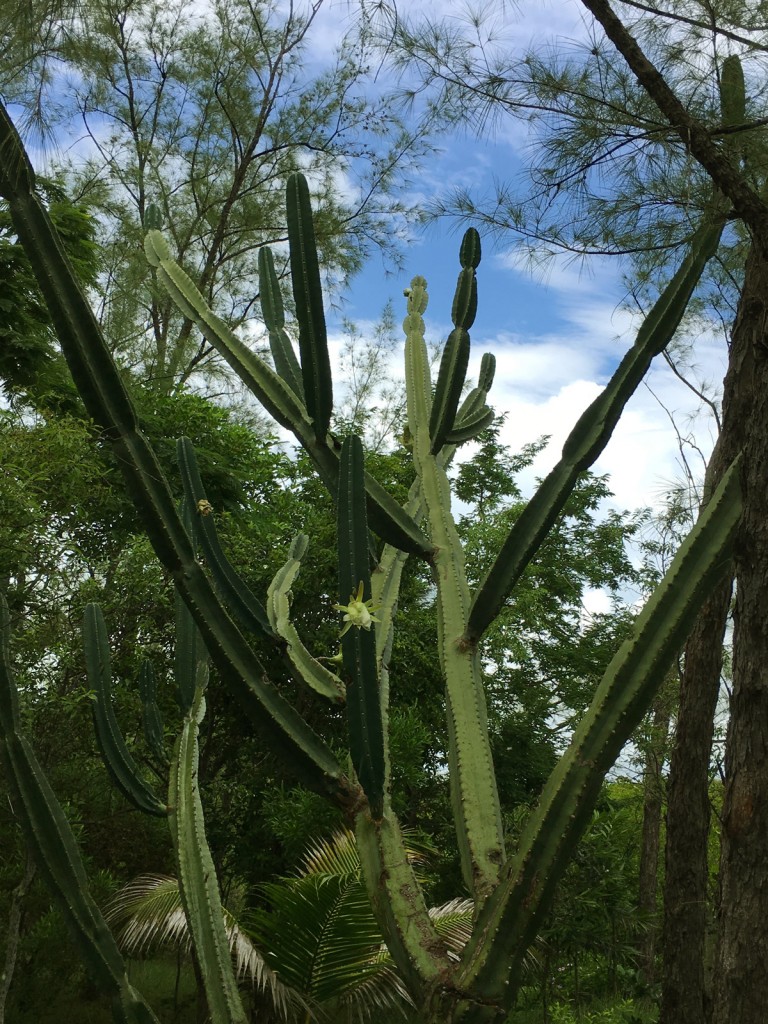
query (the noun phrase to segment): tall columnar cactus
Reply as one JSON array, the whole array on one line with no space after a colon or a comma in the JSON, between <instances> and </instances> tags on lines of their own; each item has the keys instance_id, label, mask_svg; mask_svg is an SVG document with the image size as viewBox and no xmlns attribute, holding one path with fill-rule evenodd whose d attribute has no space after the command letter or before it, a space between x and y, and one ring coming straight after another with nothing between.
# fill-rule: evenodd
<instances>
[{"instance_id":1,"label":"tall columnar cactus","mask_svg":"<svg viewBox=\"0 0 768 1024\"><path fill-rule=\"evenodd\" d=\"M408 421L404 431L412 445L416 478L403 508L365 471L362 444L353 435L341 442L332 432L332 386L308 187L298 174L287 183L290 263L299 332L298 356L285 327L282 298L272 256L266 249L259 257L261 298L275 368L251 351L210 308L173 256L155 221L147 224L145 251L160 283L280 425L294 432L338 504L340 668L334 673L313 656L291 621L287 595L307 542L298 537L267 595L266 607L239 581L216 536L215 519L188 440L179 442L179 460L188 509L186 526L177 514L157 461L139 429L129 397L35 193L33 171L9 120L0 115L0 187L42 287L75 381L90 413L114 442L156 553L172 575L221 678L294 772L345 810L355 827L367 888L394 960L425 1023L498 1024L514 1000L520 964L588 819L606 772L642 716L709 588L727 566L741 508L737 466L726 476L609 667L571 741L549 780L513 854L505 846L487 728L483 673L477 645L565 506L579 474L596 460L654 356L670 342L707 260L716 252L726 212L715 198L711 214L692 237L685 260L641 326L634 344L597 400L584 412L564 445L561 460L530 501L476 592L472 594L451 509L447 467L457 446L477 436L494 417L487 403L495 368L492 357L484 356L477 384L462 401L469 358L469 332L476 314L480 242L473 229L464 236L449 336L433 390L424 336L427 282L416 276L408 290L404 325ZM438 658L445 680L451 792L464 879L475 901L475 928L459 962L449 954L432 924L392 809L388 745L389 662L402 567L410 555L429 565L437 592ZM227 611L247 630L274 644L292 672L320 697L346 704L351 772L347 774L324 742L264 677L262 665ZM183 698L185 725L174 762L173 815L186 814L175 833L178 848L204 844L201 807L194 792L196 728L202 711L202 680L196 676ZM209 929L195 933L198 953L233 1014L216 893L204 861L182 867L192 882L187 911L208 916ZM129 764L114 739L103 746L119 759L124 791L137 795ZM205 553L207 573L194 558L196 541Z\"/></svg>"}]
</instances>

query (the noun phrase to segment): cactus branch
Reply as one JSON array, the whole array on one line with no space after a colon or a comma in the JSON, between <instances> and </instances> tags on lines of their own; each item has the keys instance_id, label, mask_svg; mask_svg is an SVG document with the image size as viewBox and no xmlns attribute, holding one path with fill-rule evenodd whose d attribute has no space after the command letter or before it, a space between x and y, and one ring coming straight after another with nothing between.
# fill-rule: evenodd
<instances>
[{"instance_id":1,"label":"cactus branch","mask_svg":"<svg viewBox=\"0 0 768 1024\"><path fill-rule=\"evenodd\" d=\"M76 841L62 808L21 728L17 692L9 652L10 624L7 603L0 595L0 757L10 789L14 811L43 878L54 897L95 983L111 998L115 1024L158 1024L157 1019L142 998L129 983L124 962L114 939L89 890L84 867Z\"/></svg>"},{"instance_id":2,"label":"cactus branch","mask_svg":"<svg viewBox=\"0 0 768 1024\"><path fill-rule=\"evenodd\" d=\"M142 777L125 743L114 713L111 696L111 672L109 647L103 615L98 604L89 603L85 611L83 632L86 666L89 685L94 692L93 715L96 734L105 764L116 786L135 807L144 812L159 817L166 817L168 809Z\"/></svg>"},{"instance_id":3,"label":"cactus branch","mask_svg":"<svg viewBox=\"0 0 768 1024\"><path fill-rule=\"evenodd\" d=\"M576 729L571 744L545 785L540 801L526 824L515 855L505 865L499 886L486 902L462 960L458 982L492 1000L509 993L555 887L564 872L595 803L604 776L639 722L686 638L700 606L730 567L732 549L741 514L740 465L734 462L672 562L668 572L635 621L631 638L626 639L608 667L589 708Z\"/></svg>"},{"instance_id":4,"label":"cactus branch","mask_svg":"<svg viewBox=\"0 0 768 1024\"><path fill-rule=\"evenodd\" d=\"M412 280L404 324L408 423L413 442L414 461L421 486L432 540L434 544L433 574L438 590L437 608L439 656L445 680L448 723L450 785L465 884L478 901L494 886L504 855L501 815L489 742L486 708L478 652L460 646L459 641L466 627L470 601L461 544L451 512L449 484L445 471L432 453L430 431L431 384L422 315L427 305L426 281L418 276Z\"/></svg>"},{"instance_id":5,"label":"cactus branch","mask_svg":"<svg viewBox=\"0 0 768 1024\"><path fill-rule=\"evenodd\" d=\"M463 643L473 647L499 613L512 589L564 507L580 473L590 467L605 448L626 404L642 380L651 362L669 343L683 316L691 295L708 261L717 250L725 219L719 215L714 222L707 222L695 232L686 258L641 325L635 343L624 357L604 390L582 414L564 444L561 459L542 483L511 530L500 551L474 596Z\"/></svg>"}]
</instances>

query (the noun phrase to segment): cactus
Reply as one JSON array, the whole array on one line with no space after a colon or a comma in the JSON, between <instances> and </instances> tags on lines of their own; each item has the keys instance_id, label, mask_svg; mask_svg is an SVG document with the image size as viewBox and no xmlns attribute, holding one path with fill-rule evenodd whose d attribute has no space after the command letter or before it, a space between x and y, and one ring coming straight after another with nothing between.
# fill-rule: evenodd
<instances>
[{"instance_id":1,"label":"cactus","mask_svg":"<svg viewBox=\"0 0 768 1024\"><path fill-rule=\"evenodd\" d=\"M167 809L140 774L122 736L114 714L111 697L111 677L110 656L104 620L99 605L91 603L86 607L83 632L88 683L94 692L93 714L96 733L105 763L117 787L134 806L147 813L162 817L167 816Z\"/></svg>"},{"instance_id":2,"label":"cactus","mask_svg":"<svg viewBox=\"0 0 768 1024\"><path fill-rule=\"evenodd\" d=\"M298 539L269 590L266 611L249 593L221 549L190 445L181 442L179 459L191 516L184 525L93 318L34 193L34 174L8 118L0 112L0 187L45 294L68 362L90 414L112 438L156 554L171 573L181 597L178 673L186 675L185 722L172 770L175 837L188 913L198 919L195 943L221 1014L239 1020L235 993L227 975L216 886L207 857L195 778L196 734L203 707L203 672L192 616L221 678L301 779L343 808L356 830L367 888L392 956L425 1023L499 1024L514 1001L521 961L589 817L605 773L643 714L707 592L727 568L740 512L738 465L731 468L614 659L527 823L515 854L505 848L487 727L483 678L478 643L564 507L578 477L599 455L653 358L670 341L707 261L716 250L727 213L716 196L709 217L693 235L686 258L639 330L636 341L601 394L580 417L564 446L562 458L516 522L483 583L471 594L452 511L446 469L457 446L478 435L493 418L487 402L495 371L494 358L484 356L477 384L461 402L468 360L469 332L476 314L480 237L470 228L461 244L452 330L433 392L424 336L427 283L417 276L406 293L405 346L408 421L404 434L412 448L416 478L404 508L365 472L361 442L351 435L341 443L332 435L332 389L308 188L299 175L291 177L288 190L290 261L299 330L299 361L285 331L282 299L271 255L260 256L260 295L276 369L253 353L210 308L173 256L161 233L148 222L145 249L158 281L274 417L304 447L338 506L339 602L343 681L324 669L290 622L289 592L305 543ZM476 903L472 937L458 961L449 955L433 926L392 810L387 730L389 666L400 576L408 554L422 559L431 569L437 593L438 660L445 679L451 794L464 879ZM262 664L227 612L208 575L244 626L291 657L292 670L327 698L346 701L352 780L345 775L329 748L265 678ZM194 559L197 539L206 556L207 572Z\"/></svg>"},{"instance_id":3,"label":"cactus","mask_svg":"<svg viewBox=\"0 0 768 1024\"><path fill-rule=\"evenodd\" d=\"M15 813L41 874L54 897L94 981L111 1000L115 1024L157 1024L157 1018L128 981L125 964L107 924L90 894L85 870L76 841L62 808L21 728L17 690L10 658L10 625L8 609L4 596L0 596L0 754Z\"/></svg>"}]
</instances>

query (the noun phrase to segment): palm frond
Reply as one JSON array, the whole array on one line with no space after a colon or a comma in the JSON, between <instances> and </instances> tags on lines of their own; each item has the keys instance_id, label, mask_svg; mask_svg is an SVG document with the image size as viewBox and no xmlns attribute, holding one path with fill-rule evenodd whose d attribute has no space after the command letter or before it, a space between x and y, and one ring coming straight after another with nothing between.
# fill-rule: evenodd
<instances>
[{"instance_id":1,"label":"palm frond","mask_svg":"<svg viewBox=\"0 0 768 1024\"><path fill-rule=\"evenodd\" d=\"M136 957L145 955L158 946L172 946L190 952L190 934L182 903L178 880L170 876L146 874L137 877L115 893L105 909L105 918L109 924L118 930L116 936L119 945L128 955ZM276 1013L284 1020L288 1020L292 1009L299 1007L305 1011L309 1008L300 994L290 989L277 977L251 939L228 910L223 907L225 927L239 980L249 977L256 988L267 993L271 999Z\"/></svg>"}]
</instances>

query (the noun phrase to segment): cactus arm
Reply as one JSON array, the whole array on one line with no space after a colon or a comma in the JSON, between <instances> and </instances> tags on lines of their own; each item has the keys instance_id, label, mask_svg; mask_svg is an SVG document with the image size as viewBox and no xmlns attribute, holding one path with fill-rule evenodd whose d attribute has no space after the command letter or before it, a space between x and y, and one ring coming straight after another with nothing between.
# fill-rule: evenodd
<instances>
[{"instance_id":1,"label":"cactus arm","mask_svg":"<svg viewBox=\"0 0 768 1024\"><path fill-rule=\"evenodd\" d=\"M431 411L429 431L432 439L431 450L432 454L437 454L446 442L447 436L454 424L465 380L470 350L470 337L466 329L457 326L449 335L444 348L439 369Z\"/></svg>"},{"instance_id":2,"label":"cactus arm","mask_svg":"<svg viewBox=\"0 0 768 1024\"><path fill-rule=\"evenodd\" d=\"M605 774L639 722L674 657L683 645L699 608L728 569L741 512L739 459L731 467L679 551L661 583L637 617L631 637L624 642L606 670L591 705L575 731L573 739L544 788L540 801L525 827L516 855L505 865L498 888L486 901L462 960L457 982L492 1000L514 991L514 980L555 887L563 873L586 826Z\"/></svg>"},{"instance_id":3,"label":"cactus arm","mask_svg":"<svg viewBox=\"0 0 768 1024\"><path fill-rule=\"evenodd\" d=\"M167 807L157 796L150 785L143 779L126 745L115 716L111 698L111 671L109 647L103 615L98 604L90 603L85 608L83 632L87 675L90 688L94 691L95 699L92 707L95 729L104 762L115 784L122 794L139 810L158 817L167 817Z\"/></svg>"},{"instance_id":4,"label":"cactus arm","mask_svg":"<svg viewBox=\"0 0 768 1024\"><path fill-rule=\"evenodd\" d=\"M332 382L317 251L308 185L304 175L294 172L288 177L286 193L286 209L292 284L299 330L299 342L303 387L308 411L313 422L316 439L323 444L329 429L333 406Z\"/></svg>"},{"instance_id":5,"label":"cactus arm","mask_svg":"<svg viewBox=\"0 0 768 1024\"><path fill-rule=\"evenodd\" d=\"M71 372L90 416L106 430L157 557L172 575L196 619L215 665L245 712L280 755L284 756L308 786L320 790L345 807L356 802L357 790L346 777L330 749L268 680L261 664L224 609L203 570L195 560L191 541L175 509L173 498L158 461L138 425L128 394L78 281L62 249L46 212L33 191L34 176L18 135L0 103L0 190L7 200L14 223L38 279ZM295 404L295 396L280 382Z\"/></svg>"},{"instance_id":6,"label":"cactus arm","mask_svg":"<svg viewBox=\"0 0 768 1024\"><path fill-rule=\"evenodd\" d=\"M288 657L304 683L323 697L337 704L343 704L345 699L345 688L342 680L313 657L303 643L290 618L290 608L289 591L300 569L301 559L307 545L307 537L299 534L292 543L288 559L275 576L268 590L267 610L271 624L276 633L286 641Z\"/></svg>"},{"instance_id":7,"label":"cactus arm","mask_svg":"<svg viewBox=\"0 0 768 1024\"><path fill-rule=\"evenodd\" d=\"M10 627L8 609L4 597L0 597L0 758L11 793L14 811L43 878L54 897L87 966L96 983L112 999L114 1020L134 1024L157 1024L157 1019L138 993L129 984L123 959L112 935L89 891L85 870L76 841L62 808L21 728L17 691L10 659L9 646Z\"/></svg>"},{"instance_id":8,"label":"cactus arm","mask_svg":"<svg viewBox=\"0 0 768 1024\"><path fill-rule=\"evenodd\" d=\"M163 725L159 709L156 700L156 681L153 667L150 661L144 660L138 678L138 687L142 702L142 722L145 740L154 754L162 763L167 764L168 758L163 741Z\"/></svg>"},{"instance_id":9,"label":"cactus arm","mask_svg":"<svg viewBox=\"0 0 768 1024\"><path fill-rule=\"evenodd\" d=\"M183 313L199 326L206 338L239 373L271 416L286 429L296 432L297 428L305 435L311 436L311 426L307 418L307 411L288 384L263 361L250 350L208 306L200 292L182 268L173 260L163 259L156 269L157 278Z\"/></svg>"},{"instance_id":10,"label":"cactus arm","mask_svg":"<svg viewBox=\"0 0 768 1024\"><path fill-rule=\"evenodd\" d=\"M336 494L339 470L339 451L326 443L326 436L320 439L315 436L307 412L287 383L242 342L209 308L191 280L178 265L164 258L157 267L158 278L182 311L197 322L207 339L229 364L270 414L286 429L291 430L312 459L322 480L332 494ZM383 539L423 558L428 557L431 549L428 541L388 492L370 476L366 474L366 487L369 519L372 527Z\"/></svg>"},{"instance_id":11,"label":"cactus arm","mask_svg":"<svg viewBox=\"0 0 768 1024\"><path fill-rule=\"evenodd\" d=\"M495 416L494 411L485 405L474 415L465 417L446 434L446 442L455 445L460 445L476 437L493 423Z\"/></svg>"},{"instance_id":12,"label":"cactus arm","mask_svg":"<svg viewBox=\"0 0 768 1024\"><path fill-rule=\"evenodd\" d=\"M621 361L618 368L601 394L582 414L564 444L560 461L545 479L512 528L498 555L475 593L463 642L473 647L499 613L511 590L534 555L571 494L579 473L589 468L605 448L624 408L643 378L652 360L670 341L682 318L691 295L708 261L717 250L724 222L722 216L714 223L705 223L694 234L688 254L640 327L635 343Z\"/></svg>"},{"instance_id":13,"label":"cactus arm","mask_svg":"<svg viewBox=\"0 0 768 1024\"><path fill-rule=\"evenodd\" d=\"M365 626L353 624L343 632L341 643L344 669L347 679L347 715L350 750L353 765L375 819L382 815L385 780L385 766L383 722L380 700L375 632L369 619ZM365 507L364 464L362 445L358 437L352 434L343 440L338 500L339 583L340 602L351 601L356 593L358 602L371 602L370 562L368 544L369 539Z\"/></svg>"},{"instance_id":14,"label":"cactus arm","mask_svg":"<svg viewBox=\"0 0 768 1024\"><path fill-rule=\"evenodd\" d=\"M234 974L215 869L205 834L203 810L199 790L198 767L198 732L205 710L203 687L199 686L184 721L182 731L177 741L169 788L170 822L177 859L180 893L202 974L212 1024L246 1024L248 1018L243 1008Z\"/></svg>"},{"instance_id":15,"label":"cactus arm","mask_svg":"<svg viewBox=\"0 0 768 1024\"><path fill-rule=\"evenodd\" d=\"M305 400L301 369L290 340L284 328L284 310L279 281L274 266L273 254L269 247L265 246L259 250L258 259L259 285L259 295L263 318L268 331L270 347L276 371L289 386L304 405Z\"/></svg>"},{"instance_id":16,"label":"cactus arm","mask_svg":"<svg viewBox=\"0 0 768 1024\"><path fill-rule=\"evenodd\" d=\"M501 815L488 737L485 700L477 651L461 647L458 642L466 627L470 600L461 544L450 510L450 491L446 473L432 453L430 433L430 377L422 314L428 301L423 277L412 279L404 327L408 423L413 442L414 461L421 486L434 549L433 572L438 590L437 606L439 657L445 680L448 723L450 784L465 883L478 901L494 886L504 855Z\"/></svg>"},{"instance_id":17,"label":"cactus arm","mask_svg":"<svg viewBox=\"0 0 768 1024\"><path fill-rule=\"evenodd\" d=\"M192 524L194 536L201 548L214 579L226 601L246 629L270 639L275 639L275 634L270 624L266 610L232 566L221 547L215 524L199 472L193 444L188 438L182 437L177 440L177 459L181 474L186 500L194 511Z\"/></svg>"},{"instance_id":18,"label":"cactus arm","mask_svg":"<svg viewBox=\"0 0 768 1024\"><path fill-rule=\"evenodd\" d=\"M356 822L356 835L362 870L371 904L389 950L412 997L418 1003L422 1001L426 990L449 977L453 966L429 915L418 880L407 857L399 826L388 806L380 820L375 820L365 813L358 815Z\"/></svg>"}]
</instances>

